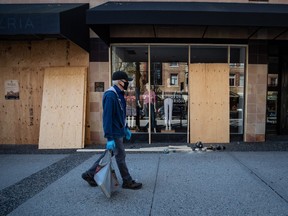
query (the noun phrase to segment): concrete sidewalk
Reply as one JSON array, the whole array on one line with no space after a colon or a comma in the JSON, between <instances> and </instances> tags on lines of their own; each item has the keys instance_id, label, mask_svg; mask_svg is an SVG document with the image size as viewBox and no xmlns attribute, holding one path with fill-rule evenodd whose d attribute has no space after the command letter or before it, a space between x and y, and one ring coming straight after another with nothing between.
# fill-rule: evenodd
<instances>
[{"instance_id":1,"label":"concrete sidewalk","mask_svg":"<svg viewBox=\"0 0 288 216\"><path fill-rule=\"evenodd\" d=\"M121 188L108 200L98 187L93 188L81 179L81 173L87 169L99 157L99 153L80 152L56 154L0 154L0 211L0 215L22 216L27 215L60 215L101 215L106 216L121 215L138 216L213 215L288 215L288 152L236 152L226 151L204 152L193 152L189 152L132 154L127 153L127 163L133 178L143 183L143 188L137 191L127 190ZM120 176L117 169L118 178Z\"/></svg>"}]
</instances>

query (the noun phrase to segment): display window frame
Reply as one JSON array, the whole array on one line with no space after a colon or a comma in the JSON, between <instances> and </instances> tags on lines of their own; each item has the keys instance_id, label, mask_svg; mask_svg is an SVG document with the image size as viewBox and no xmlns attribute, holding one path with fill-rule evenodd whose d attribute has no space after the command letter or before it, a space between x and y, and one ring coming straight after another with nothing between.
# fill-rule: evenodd
<instances>
[{"instance_id":1,"label":"display window frame","mask_svg":"<svg viewBox=\"0 0 288 216\"><path fill-rule=\"evenodd\" d=\"M156 43L148 44L139 43L133 44L123 44L113 43L109 49L110 53L109 57L110 75L109 75L111 84L111 74L115 69L113 57L113 49L120 47L126 47L127 49L135 47L143 47L146 51L147 60L146 64L147 74L145 74L145 80L146 84L149 84L149 89L146 89L149 93L154 86L151 82L152 75L151 74L152 69L151 68L151 48L157 46L162 47L180 46L187 47L187 54L188 52L187 61L187 67L185 75L185 80L181 84L188 85L188 74L190 62L191 54L191 48L196 47L203 47L207 46L212 48L215 47L223 47L227 48L227 62L230 66L231 54L231 48L244 48L245 52L245 60L244 67L242 68L244 75L238 83L244 84L241 95L242 95L242 106L240 114L241 119L233 119L233 123L241 125L241 133L232 133L230 128L230 135L237 135L243 138L244 134L244 129L245 103L246 76L248 71L248 45L230 44L167 44L154 44ZM147 131L139 131L132 129L133 133L144 136L140 141L152 143L159 142L153 137L159 137L164 136L168 137L172 135L177 135L177 132L172 134L166 133L161 133L161 129L157 129L157 132L152 130L150 126ZM185 140L188 144L190 142L189 135L189 111L187 111L187 130L185 134L186 140ZM147 109L148 116L151 116L145 119L148 125L151 125L152 122L151 115L153 107L149 106ZM178 68L180 64L176 61L171 61L169 67L174 68ZM159 82L160 86L165 85L162 77L161 76L162 82ZM234 88L238 82L234 79L234 86L229 86ZM181 87L180 82L178 76L178 87ZM169 77L173 74L178 74L176 73L170 72ZM189 101L189 94L187 93L187 97ZM187 110L189 110L189 105L187 105ZM236 80L236 76L234 73L233 75ZM171 65L177 64L177 67ZM230 120L230 126L231 124L231 118ZM171 81L169 83L171 86ZM165 140L162 141L165 142Z\"/></svg>"}]
</instances>

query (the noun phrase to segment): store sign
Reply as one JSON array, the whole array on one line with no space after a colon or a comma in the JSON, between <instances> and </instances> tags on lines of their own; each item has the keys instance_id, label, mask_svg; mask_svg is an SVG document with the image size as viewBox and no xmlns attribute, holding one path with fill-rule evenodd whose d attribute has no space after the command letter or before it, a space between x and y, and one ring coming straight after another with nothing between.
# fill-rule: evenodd
<instances>
[{"instance_id":1,"label":"store sign","mask_svg":"<svg viewBox=\"0 0 288 216\"><path fill-rule=\"evenodd\" d=\"M5 99L8 100L19 100L19 84L18 80L6 80L4 85L5 87Z\"/></svg>"},{"instance_id":2,"label":"store sign","mask_svg":"<svg viewBox=\"0 0 288 216\"><path fill-rule=\"evenodd\" d=\"M17 14L9 15L11 14L7 15L0 15L0 35L7 35L30 34L50 34L59 33L60 28L59 17L52 14L46 14L45 16L37 14Z\"/></svg>"},{"instance_id":3,"label":"store sign","mask_svg":"<svg viewBox=\"0 0 288 216\"><path fill-rule=\"evenodd\" d=\"M30 17L23 17L19 16L11 17L2 16L4 17L0 17L0 29L5 30L21 30L34 29L34 24Z\"/></svg>"}]
</instances>

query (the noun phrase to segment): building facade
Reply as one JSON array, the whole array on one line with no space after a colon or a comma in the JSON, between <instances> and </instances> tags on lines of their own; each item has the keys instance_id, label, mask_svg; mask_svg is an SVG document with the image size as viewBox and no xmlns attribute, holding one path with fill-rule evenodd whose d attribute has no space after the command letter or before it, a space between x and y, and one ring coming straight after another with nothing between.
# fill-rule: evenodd
<instances>
[{"instance_id":1,"label":"building facade","mask_svg":"<svg viewBox=\"0 0 288 216\"><path fill-rule=\"evenodd\" d=\"M227 143L235 141L254 142L264 142L270 133L279 136L288 134L288 100L287 96L288 58L288 25L285 21L288 17L288 5L286 1L267 0L263 1L159 1L72 1L66 2L29 1L24 6L22 1L3 1L0 6L0 79L3 84L0 101L0 144L38 144L40 148L79 148L92 144L104 144L102 125L102 94L111 84L112 71L123 70L134 79L126 93L127 111L127 123L133 133L133 142L154 143L158 142L167 143L172 142L192 143L199 141L206 143Z\"/></svg>"}]
</instances>

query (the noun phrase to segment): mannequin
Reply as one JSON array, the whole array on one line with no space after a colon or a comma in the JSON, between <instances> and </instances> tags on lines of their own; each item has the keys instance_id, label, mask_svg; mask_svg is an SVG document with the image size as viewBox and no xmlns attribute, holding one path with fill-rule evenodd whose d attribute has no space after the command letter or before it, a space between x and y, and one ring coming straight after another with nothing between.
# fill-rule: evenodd
<instances>
[{"instance_id":1,"label":"mannequin","mask_svg":"<svg viewBox=\"0 0 288 216\"><path fill-rule=\"evenodd\" d=\"M173 99L170 97L168 97L164 99L164 106L165 122L166 130L171 130L172 113L173 111Z\"/></svg>"},{"instance_id":2,"label":"mannequin","mask_svg":"<svg viewBox=\"0 0 288 216\"><path fill-rule=\"evenodd\" d=\"M145 84L146 90L143 95L143 105L144 105L143 109L145 109L146 116L149 115L149 104L150 102L151 117L150 115L151 126L151 130L155 132L156 134L156 123L155 118L156 106L155 104L156 100L156 96L155 92L151 89L149 95L149 83ZM148 128L149 123L145 126Z\"/></svg>"},{"instance_id":3,"label":"mannequin","mask_svg":"<svg viewBox=\"0 0 288 216\"><path fill-rule=\"evenodd\" d=\"M140 92L139 88L136 87L135 90L136 96L135 94L137 103L136 106L136 131L140 131L140 125L141 111L142 107L140 101Z\"/></svg>"},{"instance_id":4,"label":"mannequin","mask_svg":"<svg viewBox=\"0 0 288 216\"><path fill-rule=\"evenodd\" d=\"M131 89L130 87L126 94L126 101L127 105L126 108L127 124L130 129L133 129L134 127L134 119L137 114L136 109L136 98L135 91L132 91L132 87Z\"/></svg>"}]
</instances>

